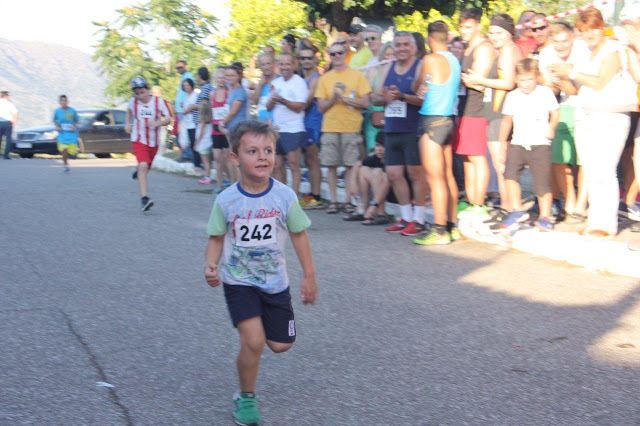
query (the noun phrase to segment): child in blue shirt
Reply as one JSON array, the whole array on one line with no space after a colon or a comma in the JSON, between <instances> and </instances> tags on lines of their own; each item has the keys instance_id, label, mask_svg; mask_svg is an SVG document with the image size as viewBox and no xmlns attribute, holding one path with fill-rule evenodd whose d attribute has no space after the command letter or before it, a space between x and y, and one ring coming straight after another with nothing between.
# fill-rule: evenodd
<instances>
[{"instance_id":1,"label":"child in blue shirt","mask_svg":"<svg viewBox=\"0 0 640 426\"><path fill-rule=\"evenodd\" d=\"M68 99L66 95L60 95L59 102L61 107L55 110L53 120L58 132L57 141L57 149L62 154L63 160L63 172L67 173L71 170L68 165L68 159L69 155L74 156L78 154L78 128L79 117L76 110L68 106Z\"/></svg>"}]
</instances>

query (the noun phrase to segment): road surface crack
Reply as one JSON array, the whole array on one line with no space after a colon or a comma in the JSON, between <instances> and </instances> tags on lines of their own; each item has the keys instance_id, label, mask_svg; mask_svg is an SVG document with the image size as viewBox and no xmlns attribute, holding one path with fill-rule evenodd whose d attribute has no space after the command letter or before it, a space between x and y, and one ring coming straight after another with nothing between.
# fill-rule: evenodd
<instances>
[{"instance_id":1,"label":"road surface crack","mask_svg":"<svg viewBox=\"0 0 640 426\"><path fill-rule=\"evenodd\" d=\"M67 313L62 310L59 310L65 319L68 328L70 332L78 341L89 357L89 361L96 371L101 381L104 382L109 383L108 378L97 357L93 352L88 344L79 332L75 328L72 319ZM132 426L134 425L128 410L122 403L115 389L116 388L106 388L113 402L121 412L127 425Z\"/></svg>"}]
</instances>

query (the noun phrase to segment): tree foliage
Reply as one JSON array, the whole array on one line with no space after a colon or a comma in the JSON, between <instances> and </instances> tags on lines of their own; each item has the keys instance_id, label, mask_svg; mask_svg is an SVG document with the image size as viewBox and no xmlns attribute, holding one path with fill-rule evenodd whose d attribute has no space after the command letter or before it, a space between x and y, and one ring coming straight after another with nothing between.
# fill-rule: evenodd
<instances>
[{"instance_id":1,"label":"tree foliage","mask_svg":"<svg viewBox=\"0 0 640 426\"><path fill-rule=\"evenodd\" d=\"M147 0L146 2L130 6L117 10L118 16L113 22L93 22L100 37L94 55L101 73L107 77L107 86L104 94L114 101L129 97L131 93L129 83L132 78L139 75L144 77L151 85L159 85L163 90L163 96L170 99L175 95L179 81L179 76L173 67L176 61L182 59L187 60L191 68L207 62L213 55L213 46L209 43L217 21L212 15L196 6L189 0Z\"/></svg>"},{"instance_id":2,"label":"tree foliage","mask_svg":"<svg viewBox=\"0 0 640 426\"><path fill-rule=\"evenodd\" d=\"M254 54L262 50L265 45L271 45L279 49L280 40L285 34L290 33L299 36L309 36L314 31L309 26L304 4L291 0L232 0L229 2L231 23L227 34L217 38L217 50L216 59L221 63L228 63L232 61L240 61L246 65Z\"/></svg>"}]
</instances>

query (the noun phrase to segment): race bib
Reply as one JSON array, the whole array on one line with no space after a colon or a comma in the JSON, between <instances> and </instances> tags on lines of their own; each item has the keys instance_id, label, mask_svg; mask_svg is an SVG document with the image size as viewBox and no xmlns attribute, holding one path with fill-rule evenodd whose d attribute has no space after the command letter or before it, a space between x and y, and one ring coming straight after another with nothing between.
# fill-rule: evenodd
<instances>
[{"instance_id":1,"label":"race bib","mask_svg":"<svg viewBox=\"0 0 640 426\"><path fill-rule=\"evenodd\" d=\"M491 103L493 98L493 89L489 88L485 88L484 92L483 103Z\"/></svg>"},{"instance_id":2,"label":"race bib","mask_svg":"<svg viewBox=\"0 0 640 426\"><path fill-rule=\"evenodd\" d=\"M392 118L407 118L407 103L403 101L394 101L387 104L385 108L385 117Z\"/></svg>"},{"instance_id":3,"label":"race bib","mask_svg":"<svg viewBox=\"0 0 640 426\"><path fill-rule=\"evenodd\" d=\"M152 109L148 108L139 108L138 113L138 118L141 120L146 119L153 120L154 116L154 112Z\"/></svg>"},{"instance_id":4,"label":"race bib","mask_svg":"<svg viewBox=\"0 0 640 426\"><path fill-rule=\"evenodd\" d=\"M65 123L64 123L60 125L61 129L61 130L66 131L73 131L73 124Z\"/></svg>"},{"instance_id":5,"label":"race bib","mask_svg":"<svg viewBox=\"0 0 640 426\"><path fill-rule=\"evenodd\" d=\"M257 247L269 245L277 243L276 232L276 217L270 217L272 218L248 219L237 219L234 221L235 245L242 247Z\"/></svg>"},{"instance_id":6,"label":"race bib","mask_svg":"<svg viewBox=\"0 0 640 426\"><path fill-rule=\"evenodd\" d=\"M229 105L224 105L224 106L213 108L212 113L213 120L220 121L224 120L228 114L230 110Z\"/></svg>"},{"instance_id":7,"label":"race bib","mask_svg":"<svg viewBox=\"0 0 640 426\"><path fill-rule=\"evenodd\" d=\"M270 96L261 96L259 99L257 107L258 112L259 111L266 110L269 97Z\"/></svg>"}]
</instances>

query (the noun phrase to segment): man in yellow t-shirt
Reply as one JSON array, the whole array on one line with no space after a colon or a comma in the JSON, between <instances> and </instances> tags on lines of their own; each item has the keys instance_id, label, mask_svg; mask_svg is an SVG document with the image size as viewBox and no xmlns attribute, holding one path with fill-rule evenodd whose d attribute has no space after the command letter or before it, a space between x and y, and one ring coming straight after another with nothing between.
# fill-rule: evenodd
<instances>
[{"instance_id":1,"label":"man in yellow t-shirt","mask_svg":"<svg viewBox=\"0 0 640 426\"><path fill-rule=\"evenodd\" d=\"M337 203L337 168L342 156L342 162L346 168L345 181L346 185L346 194L350 194L350 181L351 167L356 164L360 156L360 146L363 140L361 133L363 117L361 111L369 106L370 85L362 72L351 69L346 65L346 47L339 43L333 43L329 48L329 53L332 65L332 69L319 78L315 96L318 100L318 111L323 114L321 145L322 165L328 167L328 181L330 189L331 201L326 213L334 214L338 212ZM347 205L351 200L346 199Z\"/></svg>"},{"instance_id":2,"label":"man in yellow t-shirt","mask_svg":"<svg viewBox=\"0 0 640 426\"><path fill-rule=\"evenodd\" d=\"M347 30L349 44L355 49L355 53L353 54L348 62L348 66L353 69L356 69L367 64L373 56L373 53L369 47L364 44L363 32L364 28L360 25L351 25Z\"/></svg>"}]
</instances>

